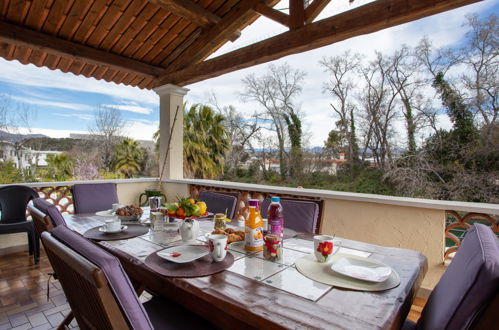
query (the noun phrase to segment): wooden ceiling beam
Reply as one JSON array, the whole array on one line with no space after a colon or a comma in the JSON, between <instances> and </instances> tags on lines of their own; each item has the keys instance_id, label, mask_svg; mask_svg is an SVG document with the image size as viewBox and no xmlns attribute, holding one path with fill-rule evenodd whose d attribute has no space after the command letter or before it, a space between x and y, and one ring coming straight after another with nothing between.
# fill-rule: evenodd
<instances>
[{"instance_id":1,"label":"wooden ceiling beam","mask_svg":"<svg viewBox=\"0 0 499 330\"><path fill-rule=\"evenodd\" d=\"M290 21L289 25L290 29L296 29L303 26L305 21L305 17L304 0L289 0Z\"/></svg>"},{"instance_id":2,"label":"wooden ceiling beam","mask_svg":"<svg viewBox=\"0 0 499 330\"><path fill-rule=\"evenodd\" d=\"M305 23L308 24L312 23L315 18L319 15L330 2L332 0L314 0L305 10Z\"/></svg>"},{"instance_id":3,"label":"wooden ceiling beam","mask_svg":"<svg viewBox=\"0 0 499 330\"><path fill-rule=\"evenodd\" d=\"M217 15L190 0L148 0L152 3L166 10L191 22L191 23L201 27L204 29L209 29L220 22L221 18ZM240 36L240 31L236 31L230 36L229 40L234 41Z\"/></svg>"},{"instance_id":4,"label":"wooden ceiling beam","mask_svg":"<svg viewBox=\"0 0 499 330\"><path fill-rule=\"evenodd\" d=\"M268 18L289 28L289 15L288 15L277 10L269 6L262 3L258 3L254 8L256 12Z\"/></svg>"},{"instance_id":5,"label":"wooden ceiling beam","mask_svg":"<svg viewBox=\"0 0 499 330\"><path fill-rule=\"evenodd\" d=\"M460 7L484 0L378 0L343 13L306 25L301 28L289 31L265 40L177 71L164 74L156 81L157 86L170 83L182 86L190 84L238 70L278 59L288 55L304 52L357 36L367 34Z\"/></svg>"},{"instance_id":6,"label":"wooden ceiling beam","mask_svg":"<svg viewBox=\"0 0 499 330\"><path fill-rule=\"evenodd\" d=\"M223 17L221 21L210 29L203 31L196 41L184 51L182 55L168 65L168 71L170 72L178 70L192 64L202 61L207 57L233 34L237 30L254 15L254 7L262 0L244 0L239 3L237 7L233 9ZM265 0L264 3L270 2L275 0Z\"/></svg>"},{"instance_id":7,"label":"wooden ceiling beam","mask_svg":"<svg viewBox=\"0 0 499 330\"><path fill-rule=\"evenodd\" d=\"M213 25L218 23L221 18L217 15L193 2L189 0L149 0L149 1L174 14L182 17L204 28L209 28Z\"/></svg>"},{"instance_id":8,"label":"wooden ceiling beam","mask_svg":"<svg viewBox=\"0 0 499 330\"><path fill-rule=\"evenodd\" d=\"M26 47L53 55L60 56L74 60L105 67L129 73L138 74L145 77L155 79L165 70L161 67L158 67L125 57L80 44L70 41L18 26L4 21L0 21L0 41L13 45Z\"/></svg>"}]
</instances>

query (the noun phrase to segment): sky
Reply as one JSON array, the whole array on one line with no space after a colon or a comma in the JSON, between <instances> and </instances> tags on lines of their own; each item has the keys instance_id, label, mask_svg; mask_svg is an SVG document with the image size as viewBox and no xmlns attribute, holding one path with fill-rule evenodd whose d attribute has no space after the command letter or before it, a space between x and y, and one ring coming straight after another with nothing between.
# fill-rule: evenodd
<instances>
[{"instance_id":1,"label":"sky","mask_svg":"<svg viewBox=\"0 0 499 330\"><path fill-rule=\"evenodd\" d=\"M131 138L150 140L159 123L159 98L155 92L84 77L32 65L23 65L16 61L6 61L0 57L0 99L10 98L11 104L24 103L34 112L30 125L32 133L39 133L54 137L69 137L70 132L81 133L87 132L94 120L94 111L101 106L113 107L119 110L127 123L124 133ZM310 146L321 146L336 120L330 107L331 97L321 91L328 77L318 63L322 57L339 55L349 49L362 54L366 58L372 57L375 50L390 54L404 44L415 46L423 36L428 36L436 48L457 45L465 34L467 28L463 26L466 14L477 13L482 17L494 13L499 14L499 0L487 0L475 4L367 35L357 37L314 50L269 62L278 65L286 62L291 66L305 71L307 75L303 85L303 91L296 100L301 107L305 132ZM259 109L257 104L243 102L240 96L243 87L241 80L249 74L262 75L270 63L267 63L186 86L190 90L184 99L188 104L208 103L213 92L216 96L219 104L223 106L233 105L239 111L248 115ZM213 57L264 39L286 31L284 27L262 16L243 31L241 37L233 43L229 42L216 52ZM331 2L318 19L352 8L348 0L339 0ZM443 114L440 118L440 127L449 128L451 123ZM274 8L282 9L287 7L287 0L284 0ZM355 6L370 2L369 0L357 0L352 4ZM396 128L403 134L403 125L401 121Z\"/></svg>"}]
</instances>

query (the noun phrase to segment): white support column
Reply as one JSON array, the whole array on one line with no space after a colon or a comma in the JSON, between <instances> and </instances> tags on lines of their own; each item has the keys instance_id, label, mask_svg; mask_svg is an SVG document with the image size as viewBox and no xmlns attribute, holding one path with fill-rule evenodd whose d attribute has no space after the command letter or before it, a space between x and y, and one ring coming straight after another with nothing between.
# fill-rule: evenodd
<instances>
[{"instance_id":1,"label":"white support column","mask_svg":"<svg viewBox=\"0 0 499 330\"><path fill-rule=\"evenodd\" d=\"M160 148L159 171L160 179L183 179L183 97L190 90L171 84L167 84L153 89L160 96ZM167 149L170 132L172 132L172 136L170 144L170 149L166 163L164 163ZM174 125L175 115L178 107L177 117Z\"/></svg>"}]
</instances>

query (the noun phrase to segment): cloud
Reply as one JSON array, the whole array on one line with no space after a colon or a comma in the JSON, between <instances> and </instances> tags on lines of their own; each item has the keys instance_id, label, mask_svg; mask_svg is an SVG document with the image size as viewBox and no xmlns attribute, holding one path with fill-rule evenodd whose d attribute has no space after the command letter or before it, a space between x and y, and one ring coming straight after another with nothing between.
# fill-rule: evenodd
<instances>
[{"instance_id":1,"label":"cloud","mask_svg":"<svg viewBox=\"0 0 499 330\"><path fill-rule=\"evenodd\" d=\"M94 108L88 105L79 103L63 102L52 101L44 100L36 98L32 98L19 96L8 95L9 98L16 101L29 104L37 105L54 107L73 110L88 111L94 110ZM5 93L4 95L8 96Z\"/></svg>"},{"instance_id":2,"label":"cloud","mask_svg":"<svg viewBox=\"0 0 499 330\"><path fill-rule=\"evenodd\" d=\"M143 106L129 104L127 105L107 104L103 104L102 106L104 107L111 108L122 111L127 111L142 114L148 115L152 113L153 109L146 107L141 107Z\"/></svg>"},{"instance_id":3,"label":"cloud","mask_svg":"<svg viewBox=\"0 0 499 330\"><path fill-rule=\"evenodd\" d=\"M51 70L45 67L37 67L31 64L24 65L17 61L10 61L0 58L0 81L12 84L44 88L56 88L66 90L106 95L121 100L128 100L155 105L159 103L159 98L155 92L135 87L126 86L122 84L109 83L103 80L97 80L93 78L87 78L83 76L77 76L71 73L64 73L59 70Z\"/></svg>"},{"instance_id":4,"label":"cloud","mask_svg":"<svg viewBox=\"0 0 499 330\"><path fill-rule=\"evenodd\" d=\"M54 115L65 117L74 118L76 118L84 120L92 120L95 118L94 115L82 114L71 114L55 113Z\"/></svg>"},{"instance_id":5,"label":"cloud","mask_svg":"<svg viewBox=\"0 0 499 330\"><path fill-rule=\"evenodd\" d=\"M159 126L159 121L137 120L128 122L126 127L124 130L126 135L134 139L141 140L152 140L152 136L157 130Z\"/></svg>"}]
</instances>

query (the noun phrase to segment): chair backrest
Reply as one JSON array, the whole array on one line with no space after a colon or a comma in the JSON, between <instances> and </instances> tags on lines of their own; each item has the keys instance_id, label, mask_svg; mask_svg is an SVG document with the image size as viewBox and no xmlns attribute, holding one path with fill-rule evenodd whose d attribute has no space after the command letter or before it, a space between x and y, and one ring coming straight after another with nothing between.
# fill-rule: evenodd
<instances>
[{"instance_id":1,"label":"chair backrest","mask_svg":"<svg viewBox=\"0 0 499 330\"><path fill-rule=\"evenodd\" d=\"M50 232L53 228L54 227L50 218L47 214L43 212L39 209L32 205L28 205L28 210L32 218L35 228L36 232L40 237L42 233L46 231Z\"/></svg>"},{"instance_id":2,"label":"chair backrest","mask_svg":"<svg viewBox=\"0 0 499 330\"><path fill-rule=\"evenodd\" d=\"M116 329L153 329L148 316L139 300L129 279L122 267L118 259L91 242L64 226L60 226L53 229L52 234L42 233L42 239L46 247L48 255L60 281L72 310L81 328L88 328L105 329L109 328Z\"/></svg>"},{"instance_id":3,"label":"chair backrest","mask_svg":"<svg viewBox=\"0 0 499 330\"><path fill-rule=\"evenodd\" d=\"M207 191L201 191L199 195L199 200L205 202L207 206L208 211L214 213L225 213L227 210L227 218L233 219L236 211L237 203L238 198L232 194L226 193Z\"/></svg>"},{"instance_id":4,"label":"chair backrest","mask_svg":"<svg viewBox=\"0 0 499 330\"><path fill-rule=\"evenodd\" d=\"M474 224L472 228L467 231L465 238L455 256L430 296L418 322L418 329L469 329L478 323L498 293L499 287L499 240L490 228L481 224ZM498 310L493 311L497 317Z\"/></svg>"},{"instance_id":5,"label":"chair backrest","mask_svg":"<svg viewBox=\"0 0 499 330\"><path fill-rule=\"evenodd\" d=\"M320 207L318 202L286 199L281 199L281 204L284 210L284 215L285 227L301 232L316 233L317 229ZM265 199L262 204L261 213L263 218L267 218L267 214L270 203L270 199Z\"/></svg>"},{"instance_id":6,"label":"chair backrest","mask_svg":"<svg viewBox=\"0 0 499 330\"><path fill-rule=\"evenodd\" d=\"M30 187L17 185L13 185L0 188L0 195L1 223L16 223L26 221L26 212L28 202L31 200L38 197L38 193Z\"/></svg>"},{"instance_id":7,"label":"chair backrest","mask_svg":"<svg viewBox=\"0 0 499 330\"><path fill-rule=\"evenodd\" d=\"M52 227L54 227L59 225L63 225L66 226L66 223L62 215L55 205L50 203L44 199L42 198L38 198L33 200L33 204L35 208L36 208L43 213L49 217L47 218L51 221Z\"/></svg>"},{"instance_id":8,"label":"chair backrest","mask_svg":"<svg viewBox=\"0 0 499 330\"><path fill-rule=\"evenodd\" d=\"M106 210L111 209L113 203L118 203L118 198L116 184L112 183L99 183L95 184L74 184L71 189L74 205L74 210L76 214L87 213L93 213Z\"/></svg>"}]
</instances>

